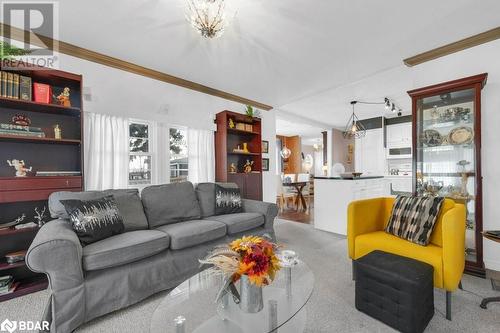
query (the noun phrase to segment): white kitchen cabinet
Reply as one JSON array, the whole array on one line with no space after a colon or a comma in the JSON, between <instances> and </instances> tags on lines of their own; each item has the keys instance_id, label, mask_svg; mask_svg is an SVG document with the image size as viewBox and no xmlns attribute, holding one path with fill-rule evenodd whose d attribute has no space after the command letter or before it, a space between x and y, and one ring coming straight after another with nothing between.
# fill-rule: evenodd
<instances>
[{"instance_id":1,"label":"white kitchen cabinet","mask_svg":"<svg viewBox=\"0 0 500 333\"><path fill-rule=\"evenodd\" d=\"M389 192L387 181L383 178L356 179L352 180L331 178L320 178L314 180L315 195L314 212L314 226L318 229L343 235L347 235L347 209L350 202L357 200L388 196Z\"/></svg>"},{"instance_id":2,"label":"white kitchen cabinet","mask_svg":"<svg viewBox=\"0 0 500 333\"><path fill-rule=\"evenodd\" d=\"M412 147L412 122L407 122L405 123L395 124L386 126L387 136L387 147L389 148L393 147L397 148L402 147Z\"/></svg>"},{"instance_id":3,"label":"white kitchen cabinet","mask_svg":"<svg viewBox=\"0 0 500 333\"><path fill-rule=\"evenodd\" d=\"M387 179L388 184L392 184L392 189L393 191L410 193L412 192L412 177L402 176L386 176L386 181Z\"/></svg>"},{"instance_id":4,"label":"white kitchen cabinet","mask_svg":"<svg viewBox=\"0 0 500 333\"><path fill-rule=\"evenodd\" d=\"M367 130L365 136L361 138L357 138L355 141L355 171L364 173L362 175L383 175L385 170L385 160L386 156L384 146L384 133L382 127L377 129Z\"/></svg>"}]
</instances>

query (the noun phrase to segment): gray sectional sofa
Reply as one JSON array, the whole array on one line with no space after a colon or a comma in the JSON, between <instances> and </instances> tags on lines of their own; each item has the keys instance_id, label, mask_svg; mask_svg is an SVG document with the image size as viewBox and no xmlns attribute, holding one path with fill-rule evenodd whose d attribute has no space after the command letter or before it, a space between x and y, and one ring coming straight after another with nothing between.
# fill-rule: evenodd
<instances>
[{"instance_id":1,"label":"gray sectional sofa","mask_svg":"<svg viewBox=\"0 0 500 333\"><path fill-rule=\"evenodd\" d=\"M268 234L274 238L273 223L278 211L275 204L242 199L243 213L215 215L215 183L201 183L194 188L190 182L146 187L140 195L136 189L77 192L54 192L49 199L49 209L54 220L44 225L38 233L28 251L26 261L32 271L45 273L49 278L50 297L43 319L51 321L51 332L70 332L82 324L95 318L138 302L157 292L173 288L200 270L198 259L204 257L210 249L217 245L245 235L259 235ZM99 198L113 194L125 226L125 232L82 247L68 220L68 215L59 200L70 199L90 200Z\"/></svg>"}]
</instances>

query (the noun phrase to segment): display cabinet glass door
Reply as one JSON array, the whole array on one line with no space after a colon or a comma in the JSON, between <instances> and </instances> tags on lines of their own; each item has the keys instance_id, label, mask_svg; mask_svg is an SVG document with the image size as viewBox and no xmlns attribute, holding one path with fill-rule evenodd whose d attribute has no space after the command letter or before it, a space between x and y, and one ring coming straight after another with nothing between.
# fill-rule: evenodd
<instances>
[{"instance_id":1,"label":"display cabinet glass door","mask_svg":"<svg viewBox=\"0 0 500 333\"><path fill-rule=\"evenodd\" d=\"M436 195L450 198L465 205L467 210L466 233L466 260L470 262L477 262L476 231L476 189L477 171L475 130L476 108L476 88L469 88L416 99L416 129L417 133L416 170L416 190L418 195Z\"/></svg>"}]
</instances>

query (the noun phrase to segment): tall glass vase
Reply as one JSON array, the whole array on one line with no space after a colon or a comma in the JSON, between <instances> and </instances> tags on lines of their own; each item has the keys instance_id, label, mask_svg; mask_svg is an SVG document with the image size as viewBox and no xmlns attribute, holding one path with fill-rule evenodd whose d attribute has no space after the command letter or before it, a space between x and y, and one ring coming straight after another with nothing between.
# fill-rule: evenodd
<instances>
[{"instance_id":1,"label":"tall glass vase","mask_svg":"<svg viewBox=\"0 0 500 333\"><path fill-rule=\"evenodd\" d=\"M241 299L239 305L241 310L248 313L257 313L263 309L263 298L262 287L252 284L249 280L247 275L242 275L240 279L240 295Z\"/></svg>"}]
</instances>

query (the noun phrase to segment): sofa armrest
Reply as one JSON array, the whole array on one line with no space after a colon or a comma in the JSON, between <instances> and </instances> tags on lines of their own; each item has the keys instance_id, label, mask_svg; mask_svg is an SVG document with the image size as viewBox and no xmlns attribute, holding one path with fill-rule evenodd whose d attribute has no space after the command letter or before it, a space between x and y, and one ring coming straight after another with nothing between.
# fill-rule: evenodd
<instances>
[{"instance_id":1,"label":"sofa armrest","mask_svg":"<svg viewBox=\"0 0 500 333\"><path fill-rule=\"evenodd\" d=\"M276 204L253 200L247 199L242 199L243 212L251 212L263 214L265 218L265 223L264 228L272 230L273 228L274 220L278 213L278 208Z\"/></svg>"},{"instance_id":2,"label":"sofa armrest","mask_svg":"<svg viewBox=\"0 0 500 333\"><path fill-rule=\"evenodd\" d=\"M78 238L68 222L64 220L59 219L48 222L41 228L27 251L26 260L27 266L33 271L47 274L52 291L65 290L76 286L83 283L82 254L82 247Z\"/></svg>"},{"instance_id":3,"label":"sofa armrest","mask_svg":"<svg viewBox=\"0 0 500 333\"><path fill-rule=\"evenodd\" d=\"M442 245L444 290L451 291L456 290L462 277L465 265L465 241L466 219L466 212L464 204L455 204L455 207L449 210L443 215L442 226Z\"/></svg>"},{"instance_id":4,"label":"sofa armrest","mask_svg":"<svg viewBox=\"0 0 500 333\"><path fill-rule=\"evenodd\" d=\"M355 255L355 238L359 235L377 231L381 231L384 229L384 225L391 211L393 198L383 198L378 198L354 201L349 204L347 216L348 220L347 233L349 258L354 259Z\"/></svg>"}]
</instances>

